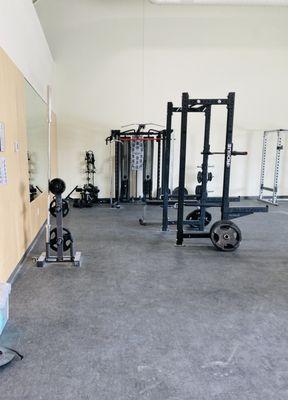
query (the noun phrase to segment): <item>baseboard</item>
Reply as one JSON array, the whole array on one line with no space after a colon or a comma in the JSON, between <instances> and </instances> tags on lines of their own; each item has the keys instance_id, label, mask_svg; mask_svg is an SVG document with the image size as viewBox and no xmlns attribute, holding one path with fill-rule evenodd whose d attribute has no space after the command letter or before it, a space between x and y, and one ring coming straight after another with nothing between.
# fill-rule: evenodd
<instances>
[{"instance_id":1,"label":"baseboard","mask_svg":"<svg viewBox=\"0 0 288 400\"><path fill-rule=\"evenodd\" d=\"M20 261L14 269L7 281L9 283L10 283L12 286L18 274L22 268L27 258L33 249L37 241L45 228L46 224L46 220L30 245L25 252L23 256Z\"/></svg>"},{"instance_id":2,"label":"baseboard","mask_svg":"<svg viewBox=\"0 0 288 400\"><path fill-rule=\"evenodd\" d=\"M240 199L243 200L258 200L259 198L259 196L240 196ZM284 199L282 200L288 199L288 196L286 195L281 195L276 197L279 199ZM265 196L262 198L271 198L271 196Z\"/></svg>"}]
</instances>

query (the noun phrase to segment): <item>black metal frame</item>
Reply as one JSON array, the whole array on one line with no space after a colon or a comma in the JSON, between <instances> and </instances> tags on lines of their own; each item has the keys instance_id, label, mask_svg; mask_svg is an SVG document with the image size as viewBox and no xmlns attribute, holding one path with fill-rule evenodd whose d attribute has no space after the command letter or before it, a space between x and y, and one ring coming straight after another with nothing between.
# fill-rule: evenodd
<instances>
[{"instance_id":1,"label":"black metal frame","mask_svg":"<svg viewBox=\"0 0 288 400\"><path fill-rule=\"evenodd\" d=\"M37 260L37 267L45 267L46 264L51 263L60 263L71 262L76 267L81 267L81 252L75 251L74 244L72 236L68 230L66 229L67 232L69 232L71 242L70 243L69 251L69 255L65 255L64 248L64 233L65 229L63 226L63 209L62 193L52 193L55 194L56 225L57 239L57 255L51 255L50 243L51 237L46 242L46 251L39 256ZM49 225L49 233L51 236L51 230Z\"/></svg>"},{"instance_id":2,"label":"black metal frame","mask_svg":"<svg viewBox=\"0 0 288 400\"><path fill-rule=\"evenodd\" d=\"M169 190L170 163L171 145L171 136L173 132L172 126L172 122L173 114L177 112L182 112L182 107L175 107L172 102L168 102L167 107L166 135L163 148L163 152L162 175L162 198L163 202L149 202L150 205L162 205L163 208L162 213L162 231L164 232L168 230L168 226L177 224L177 220L169 220L169 214L168 216L169 207L177 206L178 202L178 198L173 198ZM199 200L196 195L184 195L185 200L184 205L198 207L199 205ZM209 207L218 206L221 201L222 197L207 197L207 202L209 203ZM239 202L241 197L237 196L238 197L230 197L229 200L235 202ZM203 214L205 219L205 213L203 213L201 219L201 223L203 226ZM189 221L183 221L183 224L187 224L190 225ZM206 190L207 185L204 181L203 185ZM207 162L207 167L206 172L208 169L208 159ZM210 121L210 115L209 118ZM206 155L205 158L206 161Z\"/></svg>"},{"instance_id":3,"label":"black metal frame","mask_svg":"<svg viewBox=\"0 0 288 400\"><path fill-rule=\"evenodd\" d=\"M145 177L143 173L143 187L149 188L149 193L143 196L144 201L148 198L151 200L161 198L161 157L164 154L163 149L165 146L166 130L150 129L146 130L146 124L140 124L137 129L130 129L122 131L120 130L112 130L110 136L106 139L106 143L114 141L115 143L115 159L114 172L115 176L114 185L114 201L118 203L125 202L129 202L136 199L132 199L130 188L130 175L131 171L130 164L130 139L132 140L138 137L144 140L154 139L157 144L157 161L156 196L152 197L153 179L153 174L150 175L151 182L145 182ZM128 170L128 176L126 177L128 186L127 190L127 194L125 197L121 191L121 186L123 189L124 179L122 169L123 143L127 144L129 149L128 160L129 165ZM144 153L144 162L147 162L147 160ZM150 160L152 167L153 169L153 160Z\"/></svg>"},{"instance_id":4,"label":"black metal frame","mask_svg":"<svg viewBox=\"0 0 288 400\"><path fill-rule=\"evenodd\" d=\"M183 111L181 107L175 107L172 102L167 102L167 110L166 129L163 134L162 159L162 174L161 178L162 182L162 189L157 199L147 200L146 204L150 206L162 206L162 230L163 232L167 231L169 225L176 225L178 221L169 219L169 207L177 206L178 202L177 197L174 197L170 192L169 186L170 168L171 146L172 135L173 131L172 126L172 119L174 113ZM198 207L200 205L196 195L185 195L185 205L188 206ZM222 197L207 197L207 202L209 202L209 207L218 206L221 201ZM229 201L240 202L240 196L235 197L230 197ZM147 222L144 216L139 220L141 225L146 225ZM190 225L189 221L183 221L183 224ZM205 212L204 217L205 219Z\"/></svg>"},{"instance_id":5,"label":"black metal frame","mask_svg":"<svg viewBox=\"0 0 288 400\"><path fill-rule=\"evenodd\" d=\"M269 207L230 207L230 201L236 201L238 198L229 198L230 178L231 162L232 156L243 155L247 155L247 152L238 152L233 150L233 127L234 113L235 93L228 93L228 98L218 99L190 99L188 93L182 93L182 106L178 108L174 107L172 103L168 103L167 114L167 132L168 138L171 131L173 112L181 112L181 131L180 154L178 207L177 224L177 245L182 245L185 238L210 237L210 232L205 231L205 214L208 207L221 207L221 220L229 220L252 214L258 212L267 212ZM188 114L192 112L204 112L205 118L204 143L202 165L202 185L200 198L193 201L187 201L184 191L185 185L187 133ZM212 106L225 105L227 109L226 142L224 152L210 152L210 134L211 114ZM213 197L209 198L207 193L208 171L208 165L209 155L224 154L224 170L222 198ZM168 211L169 195L168 191L169 171L170 153L167 145L165 153L165 168L163 172L163 221L162 230L167 230L168 222ZM184 205L194 205L200 209L200 217L198 221L193 222L193 232L184 232L184 225L189 222L184 220Z\"/></svg>"},{"instance_id":6,"label":"black metal frame","mask_svg":"<svg viewBox=\"0 0 288 400\"><path fill-rule=\"evenodd\" d=\"M154 155L154 141L146 141L142 144L144 144L144 150L143 173L143 200L150 199L154 198L153 197L153 177ZM158 145L157 154L157 158L158 166L161 159L161 153L160 156L160 160L159 157L159 148L161 151L161 146ZM160 170L159 172L157 168L157 188L159 187L158 184L158 173L160 176ZM156 196L157 198L157 193Z\"/></svg>"}]
</instances>

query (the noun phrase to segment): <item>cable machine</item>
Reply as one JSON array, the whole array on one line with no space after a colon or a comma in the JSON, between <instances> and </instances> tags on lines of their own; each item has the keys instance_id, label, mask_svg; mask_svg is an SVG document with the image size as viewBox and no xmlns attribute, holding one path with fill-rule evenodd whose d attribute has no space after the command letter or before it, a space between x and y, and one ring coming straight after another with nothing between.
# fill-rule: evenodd
<instances>
[{"instance_id":1,"label":"cable machine","mask_svg":"<svg viewBox=\"0 0 288 400\"><path fill-rule=\"evenodd\" d=\"M174 111L181 112L181 131L180 154L178 206L177 221L177 245L182 245L184 240L188 238L210 238L213 244L218 250L227 251L234 251L239 247L242 237L241 232L237 225L230 220L249 215L258 212L268 212L268 206L264 207L230 207L230 201L237 201L237 198L229 198L231 164L233 156L247 155L247 152L241 152L233 150L233 127L234 113L235 93L229 93L227 98L219 99L190 99L188 93L182 93L182 108L174 109L172 103L168 103L167 131L168 135L171 130L171 117ZM205 116L204 143L202 154L202 160L201 183L195 193L196 201L188 202L185 199L185 183L187 140L187 131L188 113L202 112ZM211 112L213 106L224 106L227 108L227 116L225 148L223 152L212 152L210 148L210 136ZM224 155L224 171L222 193L222 197L208 197L207 186L209 179L208 165L209 157L214 155ZM207 207L218 207L221 211L221 219L213 224L210 231L205 231L205 227L209 224L210 220L207 219ZM195 205L198 217L192 222L184 219L184 205ZM164 202L163 215L166 211L169 198L167 187L168 179L165 175L163 194ZM184 225L189 225L190 231L184 231ZM168 151L165 156L167 164L168 158ZM165 214L162 220L167 221Z\"/></svg>"},{"instance_id":2,"label":"cable machine","mask_svg":"<svg viewBox=\"0 0 288 400\"><path fill-rule=\"evenodd\" d=\"M162 154L165 138L166 131L153 128L147 128L147 125L160 126L153 124L139 124L136 129L132 128L123 131L119 130L112 130L110 135L106 140L106 144L114 142L115 146L114 186L114 200L117 204L123 202L132 202L136 200L144 200L156 198L160 200L161 192L161 164ZM154 167L155 169L154 157L155 151L157 152L156 173L156 195L153 197L154 177ZM141 179L141 191L139 191L139 179ZM131 126L129 125L122 128Z\"/></svg>"}]
</instances>

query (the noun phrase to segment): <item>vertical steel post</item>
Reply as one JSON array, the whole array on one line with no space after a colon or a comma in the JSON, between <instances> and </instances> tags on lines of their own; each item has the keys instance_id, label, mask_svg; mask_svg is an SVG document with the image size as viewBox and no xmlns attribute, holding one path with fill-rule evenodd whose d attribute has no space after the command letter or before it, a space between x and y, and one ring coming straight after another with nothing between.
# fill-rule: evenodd
<instances>
[{"instance_id":1,"label":"vertical steel post","mask_svg":"<svg viewBox=\"0 0 288 400\"><path fill-rule=\"evenodd\" d=\"M186 153L187 131L188 110L189 102L189 97L188 93L183 93L182 96L181 126L181 131L180 154L179 177L178 209L177 218L177 238L176 245L183 245L183 229L184 207L184 196L185 180L186 158Z\"/></svg>"},{"instance_id":2,"label":"vertical steel post","mask_svg":"<svg viewBox=\"0 0 288 400\"><path fill-rule=\"evenodd\" d=\"M279 181L280 165L281 150L283 149L282 143L281 132L279 129L277 132L277 141L276 154L274 172L273 192L272 204L273 203L274 205L278 205L278 185Z\"/></svg>"},{"instance_id":3,"label":"vertical steel post","mask_svg":"<svg viewBox=\"0 0 288 400\"><path fill-rule=\"evenodd\" d=\"M50 193L49 186L51 178L51 136L52 114L52 96L51 87L47 85L47 120L48 148L48 185L47 206L47 210L46 235L46 258L47 260L50 256L50 237L51 221L50 223L51 218L49 210L51 198Z\"/></svg>"},{"instance_id":4,"label":"vertical steel post","mask_svg":"<svg viewBox=\"0 0 288 400\"><path fill-rule=\"evenodd\" d=\"M149 175L148 170L148 157L149 151L148 146L148 142L143 142L143 163L142 182L142 193L143 199L145 202L147 197L148 197L149 199L149 195L147 196L148 189L147 186L147 175Z\"/></svg>"},{"instance_id":5,"label":"vertical steel post","mask_svg":"<svg viewBox=\"0 0 288 400\"><path fill-rule=\"evenodd\" d=\"M159 199L164 193L164 180L165 166L166 148L167 133L167 129L165 129L163 132L162 137L162 150L161 175L161 193L159 193ZM167 119L168 117L168 111L167 113ZM166 128L167 128L167 121L166 123Z\"/></svg>"},{"instance_id":6,"label":"vertical steel post","mask_svg":"<svg viewBox=\"0 0 288 400\"><path fill-rule=\"evenodd\" d=\"M143 150L144 154L143 161L143 175L142 180L143 192L143 196L144 202L148 197L151 201L152 197L153 185L153 176L154 154L154 141L152 140L148 140L143 142Z\"/></svg>"},{"instance_id":7,"label":"vertical steel post","mask_svg":"<svg viewBox=\"0 0 288 400\"><path fill-rule=\"evenodd\" d=\"M167 231L168 227L168 214L169 192L169 187L170 153L171 139L172 125L173 105L172 101L167 104L167 112L166 131L163 136L164 141L163 142L162 170L162 187L163 199L162 222L162 231Z\"/></svg>"},{"instance_id":8,"label":"vertical steel post","mask_svg":"<svg viewBox=\"0 0 288 400\"><path fill-rule=\"evenodd\" d=\"M160 197L160 184L161 166L161 137L160 133L157 137L158 141L157 152L157 183L156 194L156 198L159 199ZM153 158L153 155L152 156ZM153 172L152 173L153 175Z\"/></svg>"},{"instance_id":9,"label":"vertical steel post","mask_svg":"<svg viewBox=\"0 0 288 400\"><path fill-rule=\"evenodd\" d=\"M229 219L229 195L230 181L231 165L231 161L233 149L233 133L234 113L235 93L233 92L228 94L227 115L226 138L225 149L224 166L223 189L222 200L221 215L221 219L224 220Z\"/></svg>"},{"instance_id":10,"label":"vertical steel post","mask_svg":"<svg viewBox=\"0 0 288 400\"><path fill-rule=\"evenodd\" d=\"M114 167L115 171L115 201L118 202L119 202L120 198L120 174L119 176L120 172L119 169L121 157L121 144L119 141L119 135L115 136L115 163Z\"/></svg>"},{"instance_id":11,"label":"vertical steel post","mask_svg":"<svg viewBox=\"0 0 288 400\"><path fill-rule=\"evenodd\" d=\"M262 200L263 198L264 186L265 174L266 162L267 144L267 132L265 131L263 135L263 139L262 156L261 165L260 182L260 186L259 199Z\"/></svg>"},{"instance_id":12,"label":"vertical steel post","mask_svg":"<svg viewBox=\"0 0 288 400\"><path fill-rule=\"evenodd\" d=\"M204 112L205 114L205 122L204 145L203 151L202 170L202 188L200 204L200 218L199 231L203 231L205 227L205 221L206 205L207 199L207 191L208 169L208 164L210 148L210 136L211 114L211 106L207 106Z\"/></svg>"},{"instance_id":13,"label":"vertical steel post","mask_svg":"<svg viewBox=\"0 0 288 400\"><path fill-rule=\"evenodd\" d=\"M127 142L126 142L128 146L128 177L127 175L128 181L128 185L127 196L126 200L129 202L132 196L132 183L133 175L134 175L131 171L131 157L132 147L132 143L133 142L129 141ZM137 186L137 183L136 184Z\"/></svg>"},{"instance_id":14,"label":"vertical steel post","mask_svg":"<svg viewBox=\"0 0 288 400\"><path fill-rule=\"evenodd\" d=\"M55 195L56 213L56 220L57 240L57 260L59 261L63 261L64 252L63 247L63 225L62 204L62 196L61 194L57 194Z\"/></svg>"}]
</instances>

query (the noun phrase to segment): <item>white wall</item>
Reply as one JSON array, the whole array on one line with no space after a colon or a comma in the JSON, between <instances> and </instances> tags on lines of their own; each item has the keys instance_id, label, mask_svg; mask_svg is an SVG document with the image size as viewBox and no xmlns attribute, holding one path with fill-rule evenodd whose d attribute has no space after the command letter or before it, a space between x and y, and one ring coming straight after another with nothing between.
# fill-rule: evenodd
<instances>
[{"instance_id":1,"label":"white wall","mask_svg":"<svg viewBox=\"0 0 288 400\"><path fill-rule=\"evenodd\" d=\"M36 12L31 0L0 0L0 45L16 65L30 83L41 96L46 100L46 86L52 82L53 64L53 60L44 34Z\"/></svg>"},{"instance_id":2,"label":"white wall","mask_svg":"<svg viewBox=\"0 0 288 400\"><path fill-rule=\"evenodd\" d=\"M131 122L146 122L165 123L166 104L168 100L180 105L181 93L187 90L194 97L225 97L229 91L236 91L235 136L235 149L248 151L250 155L246 159L239 157L233 160L232 194L256 195L258 191L263 129L288 126L287 104L288 80L288 8L273 7L157 6L143 0L50 0L38 2L37 10L47 35L56 64L56 78L54 88L59 134L59 159L60 173L70 188L84 181L82 160L85 150L95 150L98 173L97 180L103 197L109 195L109 150L103 142L110 130ZM190 123L188 164L191 168L187 175L187 187L192 191L196 183L196 176L202 142L201 121L196 117ZM223 150L223 112L216 112L213 117L213 150ZM216 178L209 187L220 193L222 159L214 157L210 162L217 167L213 171ZM178 151L174 153L175 167L174 186L177 186L178 162ZM175 137L179 137L179 118L175 117ZM288 193L288 188L282 179L282 193ZM179 147L176 140L175 151Z\"/></svg>"}]
</instances>

